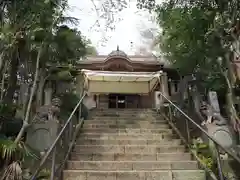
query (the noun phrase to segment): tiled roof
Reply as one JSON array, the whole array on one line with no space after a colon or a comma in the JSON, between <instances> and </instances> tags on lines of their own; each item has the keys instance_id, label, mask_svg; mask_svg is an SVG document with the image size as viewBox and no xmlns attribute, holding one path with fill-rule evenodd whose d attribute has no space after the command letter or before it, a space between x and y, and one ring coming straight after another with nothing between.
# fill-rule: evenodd
<instances>
[{"instance_id":1,"label":"tiled roof","mask_svg":"<svg viewBox=\"0 0 240 180\"><path fill-rule=\"evenodd\" d=\"M117 50L112 51L109 55L105 55L89 56L84 58L80 60L79 60L78 64L101 63L103 63L107 61L112 58L117 58L121 59L122 58L127 60L132 63L136 63L151 64L161 65L168 66L169 64L168 62L162 59L158 58L154 55L128 55L123 51L119 50L119 47L117 47Z\"/></svg>"}]
</instances>

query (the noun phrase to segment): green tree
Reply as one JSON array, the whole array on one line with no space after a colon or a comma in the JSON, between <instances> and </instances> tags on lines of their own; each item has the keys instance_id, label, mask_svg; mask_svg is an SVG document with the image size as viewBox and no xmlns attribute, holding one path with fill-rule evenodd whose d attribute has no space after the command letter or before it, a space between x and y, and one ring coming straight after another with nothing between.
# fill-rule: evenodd
<instances>
[{"instance_id":1,"label":"green tree","mask_svg":"<svg viewBox=\"0 0 240 180\"><path fill-rule=\"evenodd\" d=\"M76 18L66 17L63 14L67 7L67 0L44 0L34 1L28 0L10 1L4 0L0 2L0 62L1 92L1 104L8 104L11 108L14 101L14 95L22 85L27 85L29 90L31 86L31 93L29 97L28 106L26 106L24 112L26 111L24 118L24 124L20 132L14 142L10 140L5 141L7 145L1 144L0 153L4 153L8 155L4 162L5 174L4 172L5 180L9 174L19 178L21 178L22 174L21 167L22 155L17 158L10 158L15 156L25 149L22 145L21 138L29 123L30 117L30 111L32 108L32 102L34 101L35 91L38 88L37 95L41 100L44 86L47 78L51 75L53 67L60 64L71 65L87 54L87 43L82 35L80 31L61 25L67 22L76 23ZM18 168L13 171L7 171L14 167ZM15 176L11 172L16 172Z\"/></svg>"},{"instance_id":2,"label":"green tree","mask_svg":"<svg viewBox=\"0 0 240 180\"><path fill-rule=\"evenodd\" d=\"M235 98L234 89L237 85L236 76L232 66L236 52L240 50L236 48L236 44L239 43L239 12L240 2L236 0L230 1L199 0L195 1L187 0L183 0L179 1L169 0L159 5L156 5L154 0L139 0L139 8L148 8L156 13L158 17L158 22L162 30L159 37L159 45L164 54L183 75L190 74L195 74L200 81L204 79L204 86L208 89L221 90L226 89L226 94L228 113L235 130L240 130L239 124L240 120L234 105Z\"/></svg>"},{"instance_id":3,"label":"green tree","mask_svg":"<svg viewBox=\"0 0 240 180\"><path fill-rule=\"evenodd\" d=\"M172 63L173 67L177 68L182 75L196 74L198 78L205 79L203 86L210 90L210 89L219 91L224 88L223 84L223 79L219 71L218 65L216 62L219 56L223 55L223 52L221 48L217 48L213 49L213 46L219 47L219 42L214 42L205 35L208 33L209 28L212 23L214 18L214 14L210 12L204 11L197 7L185 7L169 8L168 3L162 6L157 8L156 11L158 14L158 22L160 26L163 30L159 37L159 42L160 48L163 52L166 58Z\"/></svg>"},{"instance_id":4,"label":"green tree","mask_svg":"<svg viewBox=\"0 0 240 180\"><path fill-rule=\"evenodd\" d=\"M87 43L86 50L87 50L86 54L88 55L97 56L98 54L98 53L97 49L93 46L91 41L89 40L87 40L87 41L86 45Z\"/></svg>"}]
</instances>

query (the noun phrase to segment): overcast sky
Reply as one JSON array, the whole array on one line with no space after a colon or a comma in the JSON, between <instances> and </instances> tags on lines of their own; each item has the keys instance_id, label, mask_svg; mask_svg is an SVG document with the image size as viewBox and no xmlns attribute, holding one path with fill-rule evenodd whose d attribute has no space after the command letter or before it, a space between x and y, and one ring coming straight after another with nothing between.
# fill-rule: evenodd
<instances>
[{"instance_id":1,"label":"overcast sky","mask_svg":"<svg viewBox=\"0 0 240 180\"><path fill-rule=\"evenodd\" d=\"M69 2L70 8L66 15L78 18L80 22L77 28L82 31L84 35L88 37L97 48L99 54L107 54L113 50L116 50L117 45L119 45L120 49L124 51L129 54L133 54L136 50L137 47L142 46L143 42L142 42L139 29L153 26L152 23L148 21L149 16L147 12L135 13L139 10L136 7L136 2L129 3L128 7L121 12L116 15L115 19L122 18L119 22L115 23L116 27L114 31L110 32L106 32L103 27L104 25L104 20L99 20L102 27L98 28L98 26L94 25L98 17L91 0L68 0ZM104 43L101 41L104 36L108 40Z\"/></svg>"}]
</instances>

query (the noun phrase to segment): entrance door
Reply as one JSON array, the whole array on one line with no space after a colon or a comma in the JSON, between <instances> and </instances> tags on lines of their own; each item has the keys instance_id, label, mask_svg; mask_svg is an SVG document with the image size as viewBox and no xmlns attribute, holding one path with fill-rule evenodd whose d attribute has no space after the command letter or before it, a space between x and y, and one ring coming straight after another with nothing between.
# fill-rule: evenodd
<instances>
[{"instance_id":1,"label":"entrance door","mask_svg":"<svg viewBox=\"0 0 240 180\"><path fill-rule=\"evenodd\" d=\"M122 94L109 94L109 100L108 107L111 108L125 108L126 96Z\"/></svg>"},{"instance_id":2,"label":"entrance door","mask_svg":"<svg viewBox=\"0 0 240 180\"><path fill-rule=\"evenodd\" d=\"M117 104L118 108L125 108L125 106L126 102L125 104L126 96L124 95L119 95L117 96L118 100L117 98Z\"/></svg>"},{"instance_id":3,"label":"entrance door","mask_svg":"<svg viewBox=\"0 0 240 180\"><path fill-rule=\"evenodd\" d=\"M115 94L109 94L108 99L109 103L108 101L108 108L117 108L117 95Z\"/></svg>"}]
</instances>

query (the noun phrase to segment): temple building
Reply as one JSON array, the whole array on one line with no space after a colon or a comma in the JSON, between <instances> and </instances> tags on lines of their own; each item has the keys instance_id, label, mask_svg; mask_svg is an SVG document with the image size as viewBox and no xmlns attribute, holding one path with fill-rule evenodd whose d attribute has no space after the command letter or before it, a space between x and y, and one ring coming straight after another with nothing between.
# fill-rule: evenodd
<instances>
[{"instance_id":1,"label":"temple building","mask_svg":"<svg viewBox=\"0 0 240 180\"><path fill-rule=\"evenodd\" d=\"M167 96L171 95L177 92L178 88L178 84L173 81L177 76L177 74L167 63L160 60L154 55L148 56L129 56L124 52L118 49L113 51L107 56L99 55L95 57L88 57L78 63L78 68L82 70L82 75L77 78L79 78L78 83L83 81L79 79L85 78L84 89L89 92L89 96L95 104L95 108L154 108L156 105L156 95L159 90Z\"/></svg>"}]
</instances>

